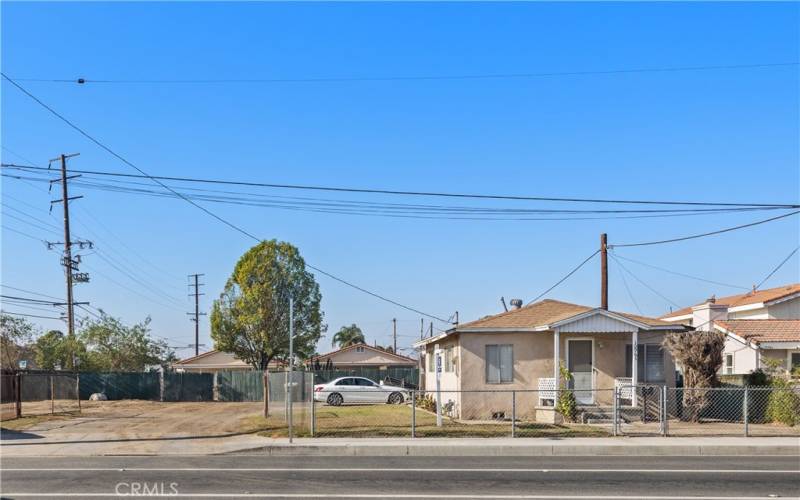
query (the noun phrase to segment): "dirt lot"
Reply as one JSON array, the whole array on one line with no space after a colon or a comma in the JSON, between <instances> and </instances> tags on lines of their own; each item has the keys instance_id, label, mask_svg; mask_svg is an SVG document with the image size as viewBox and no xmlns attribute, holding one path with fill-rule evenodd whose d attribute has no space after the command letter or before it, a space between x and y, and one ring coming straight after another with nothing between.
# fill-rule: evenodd
<instances>
[{"instance_id":1,"label":"dirt lot","mask_svg":"<svg viewBox=\"0 0 800 500\"><path fill-rule=\"evenodd\" d=\"M81 414L71 413L49 416L50 402L23 403L23 415L40 415L2 422L4 428L46 434L48 438L71 437L82 435L88 438L104 436L110 439L128 439L180 437L215 436L243 432L242 419L261 412L261 403L158 402L134 400L116 401L83 401Z\"/></svg>"}]
</instances>

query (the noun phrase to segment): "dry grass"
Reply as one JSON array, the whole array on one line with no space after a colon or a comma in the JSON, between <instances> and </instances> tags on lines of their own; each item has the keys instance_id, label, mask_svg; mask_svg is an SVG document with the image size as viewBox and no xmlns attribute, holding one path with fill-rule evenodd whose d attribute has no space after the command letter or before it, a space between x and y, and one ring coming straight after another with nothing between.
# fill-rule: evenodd
<instances>
[{"instance_id":1,"label":"dry grass","mask_svg":"<svg viewBox=\"0 0 800 500\"><path fill-rule=\"evenodd\" d=\"M411 408L406 405L358 405L334 407L319 405L316 409L316 437L411 437ZM461 422L444 417L442 427L437 427L435 415L418 409L416 416L416 435L420 437L509 437L511 433L511 423L506 421L476 423L472 422ZM517 435L529 437L589 437L610 435L605 429L586 425L558 425L528 422L517 423ZM260 435L271 437L284 437L288 434L285 419L283 414L264 418L260 416L253 416L243 419L243 431L258 431ZM296 411L294 418L295 436L300 437L310 437L310 413L304 408L299 416Z\"/></svg>"},{"instance_id":2,"label":"dry grass","mask_svg":"<svg viewBox=\"0 0 800 500\"><path fill-rule=\"evenodd\" d=\"M45 415L25 416L8 420L3 420L1 425L3 430L21 431L25 430L45 422L68 419L78 415L77 413L61 413L63 414Z\"/></svg>"}]
</instances>

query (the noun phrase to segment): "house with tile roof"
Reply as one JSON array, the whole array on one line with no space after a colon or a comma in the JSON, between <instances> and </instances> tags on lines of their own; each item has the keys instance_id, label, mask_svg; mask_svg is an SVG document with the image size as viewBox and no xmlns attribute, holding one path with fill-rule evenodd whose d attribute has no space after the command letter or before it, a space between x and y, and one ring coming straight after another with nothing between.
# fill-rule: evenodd
<instances>
[{"instance_id":1,"label":"house with tile roof","mask_svg":"<svg viewBox=\"0 0 800 500\"><path fill-rule=\"evenodd\" d=\"M456 326L441 334L415 343L425 358L425 386L429 391L436 386L437 364L441 366L439 380L443 402L451 403L459 418L490 419L499 415L511 416L511 391L515 391L517 415L532 414L539 422L558 418L553 409L556 391L561 382L560 365L565 366L573 376L569 386L573 389L578 404L584 407L611 407L614 389L620 390L623 403L635 407L640 392L632 389L633 381L654 386L675 387L675 365L670 355L660 347L665 334L685 330L684 326L648 317L548 299Z\"/></svg>"},{"instance_id":2,"label":"house with tile roof","mask_svg":"<svg viewBox=\"0 0 800 500\"><path fill-rule=\"evenodd\" d=\"M237 358L231 353L216 350L213 350L172 363L172 367L175 371L182 372L205 373L212 373L222 371L251 371L255 369L244 361ZM277 361L271 361L268 369L273 370L281 368L282 364Z\"/></svg>"},{"instance_id":3,"label":"house with tile roof","mask_svg":"<svg viewBox=\"0 0 800 500\"><path fill-rule=\"evenodd\" d=\"M744 375L763 367L764 359L777 359L788 372L800 365L800 282L778 287L718 298L713 297L700 304L678 310L659 318L665 321L683 324L697 329L718 331L726 335L726 341L721 374Z\"/></svg>"},{"instance_id":4,"label":"house with tile roof","mask_svg":"<svg viewBox=\"0 0 800 500\"><path fill-rule=\"evenodd\" d=\"M325 366L330 361L334 369L345 370L356 368L379 369L386 369L390 367L417 367L418 360L394 353L364 343L360 343L341 348L331 352L314 356L306 362L310 367L319 366Z\"/></svg>"}]
</instances>

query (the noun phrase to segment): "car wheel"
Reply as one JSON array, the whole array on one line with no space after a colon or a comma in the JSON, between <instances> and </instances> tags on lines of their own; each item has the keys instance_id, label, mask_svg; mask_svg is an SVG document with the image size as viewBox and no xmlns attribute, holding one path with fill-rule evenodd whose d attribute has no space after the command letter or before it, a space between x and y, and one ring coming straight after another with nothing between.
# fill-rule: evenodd
<instances>
[{"instance_id":1,"label":"car wheel","mask_svg":"<svg viewBox=\"0 0 800 500\"><path fill-rule=\"evenodd\" d=\"M391 404L402 404L404 400L403 394L396 392L395 393L391 393L388 399L388 403Z\"/></svg>"},{"instance_id":2,"label":"car wheel","mask_svg":"<svg viewBox=\"0 0 800 500\"><path fill-rule=\"evenodd\" d=\"M338 393L334 393L329 395L327 399L327 403L332 406L338 406L342 405L343 401L343 397L339 394Z\"/></svg>"}]
</instances>

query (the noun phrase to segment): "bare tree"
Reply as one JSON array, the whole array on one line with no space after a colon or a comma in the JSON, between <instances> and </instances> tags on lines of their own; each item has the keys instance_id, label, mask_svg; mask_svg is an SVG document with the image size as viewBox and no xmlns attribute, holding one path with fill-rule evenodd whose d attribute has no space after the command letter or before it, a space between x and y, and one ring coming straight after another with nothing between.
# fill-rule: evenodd
<instances>
[{"instance_id":1,"label":"bare tree","mask_svg":"<svg viewBox=\"0 0 800 500\"><path fill-rule=\"evenodd\" d=\"M698 331L669 333L665 338L662 345L683 368L684 374L683 406L685 415L691 422L699 422L701 413L708 403L708 388L718 385L717 373L723 362L723 354L725 339L724 335L718 332Z\"/></svg>"}]
</instances>

